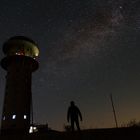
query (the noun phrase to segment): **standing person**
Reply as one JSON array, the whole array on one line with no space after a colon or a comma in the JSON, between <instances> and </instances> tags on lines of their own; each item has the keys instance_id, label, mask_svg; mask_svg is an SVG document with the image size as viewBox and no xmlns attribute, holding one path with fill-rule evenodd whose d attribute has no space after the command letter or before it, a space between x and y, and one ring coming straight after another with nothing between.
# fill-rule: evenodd
<instances>
[{"instance_id":1,"label":"standing person","mask_svg":"<svg viewBox=\"0 0 140 140\"><path fill-rule=\"evenodd\" d=\"M72 101L70 102L70 106L69 109L68 107L67 118L68 123L70 119L71 124L71 128L73 132L74 130L74 124L76 124L77 129L80 130L79 121L79 116L81 121L82 121L82 117L81 113L79 109L75 104L74 101Z\"/></svg>"}]
</instances>

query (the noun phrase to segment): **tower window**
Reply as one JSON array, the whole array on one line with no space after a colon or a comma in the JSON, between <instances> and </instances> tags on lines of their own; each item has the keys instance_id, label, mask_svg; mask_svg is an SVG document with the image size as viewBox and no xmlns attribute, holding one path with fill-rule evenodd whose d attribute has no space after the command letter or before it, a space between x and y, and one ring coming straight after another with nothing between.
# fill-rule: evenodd
<instances>
[{"instance_id":1,"label":"tower window","mask_svg":"<svg viewBox=\"0 0 140 140\"><path fill-rule=\"evenodd\" d=\"M16 115L12 115L12 119L16 119Z\"/></svg>"},{"instance_id":2,"label":"tower window","mask_svg":"<svg viewBox=\"0 0 140 140\"><path fill-rule=\"evenodd\" d=\"M3 120L5 120L5 116L4 115Z\"/></svg>"},{"instance_id":3,"label":"tower window","mask_svg":"<svg viewBox=\"0 0 140 140\"><path fill-rule=\"evenodd\" d=\"M24 115L24 119L27 119L27 115Z\"/></svg>"}]
</instances>

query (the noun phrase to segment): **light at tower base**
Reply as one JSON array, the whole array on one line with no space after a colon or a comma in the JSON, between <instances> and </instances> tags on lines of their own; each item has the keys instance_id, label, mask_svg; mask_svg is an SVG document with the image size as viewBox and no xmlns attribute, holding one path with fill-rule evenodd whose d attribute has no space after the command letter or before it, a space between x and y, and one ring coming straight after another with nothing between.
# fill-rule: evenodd
<instances>
[{"instance_id":1,"label":"light at tower base","mask_svg":"<svg viewBox=\"0 0 140 140\"><path fill-rule=\"evenodd\" d=\"M32 72L33 72L38 69L38 63L36 59L39 55L39 51L35 42L30 39L26 37L20 36L16 36L11 38L6 42L4 43L3 47L3 51L6 57L2 59L1 64L2 68L3 68L7 71L6 80L5 94L3 108L1 124L1 132L4 133L27 133L29 132L31 113L32 92L31 90L32 76Z\"/></svg>"}]
</instances>

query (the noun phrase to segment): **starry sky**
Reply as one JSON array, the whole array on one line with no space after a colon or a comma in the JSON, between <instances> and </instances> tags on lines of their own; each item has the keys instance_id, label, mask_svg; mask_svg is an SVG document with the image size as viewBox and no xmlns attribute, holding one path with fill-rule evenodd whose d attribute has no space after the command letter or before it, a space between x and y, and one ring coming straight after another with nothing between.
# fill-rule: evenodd
<instances>
[{"instance_id":1,"label":"starry sky","mask_svg":"<svg viewBox=\"0 0 140 140\"><path fill-rule=\"evenodd\" d=\"M115 127L111 104L109 96L112 92L119 126L124 124L133 119L140 120L140 36L140 0L39 0L0 0L0 60L4 57L2 50L3 43L12 36L19 35L27 36L37 42L40 50L40 54L38 60L40 67L33 75L32 90L33 95L34 117L34 122L38 124L43 124L47 123L52 129L63 130L63 126L68 124L66 120L67 109L71 100L74 100L76 104L81 110L83 117L83 121L81 124L81 129L94 128ZM0 114L1 116L4 93L6 72L0 67Z\"/></svg>"}]
</instances>

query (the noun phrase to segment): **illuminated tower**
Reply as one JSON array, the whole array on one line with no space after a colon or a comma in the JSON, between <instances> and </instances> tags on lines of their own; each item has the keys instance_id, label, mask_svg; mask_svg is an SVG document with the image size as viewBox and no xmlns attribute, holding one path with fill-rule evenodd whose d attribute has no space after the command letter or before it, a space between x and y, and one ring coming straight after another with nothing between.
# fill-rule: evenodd
<instances>
[{"instance_id":1,"label":"illuminated tower","mask_svg":"<svg viewBox=\"0 0 140 140\"><path fill-rule=\"evenodd\" d=\"M29 131L30 123L30 117L32 97L31 86L32 72L33 72L38 69L38 63L36 59L39 54L39 51L35 42L30 39L26 37L20 36L16 36L11 38L6 42L4 43L3 47L3 51L6 57L2 59L1 64L2 68L3 68L7 71L6 80L6 84L4 102L3 108L1 128L2 132L13 132L17 133L19 132L26 133Z\"/></svg>"}]
</instances>

